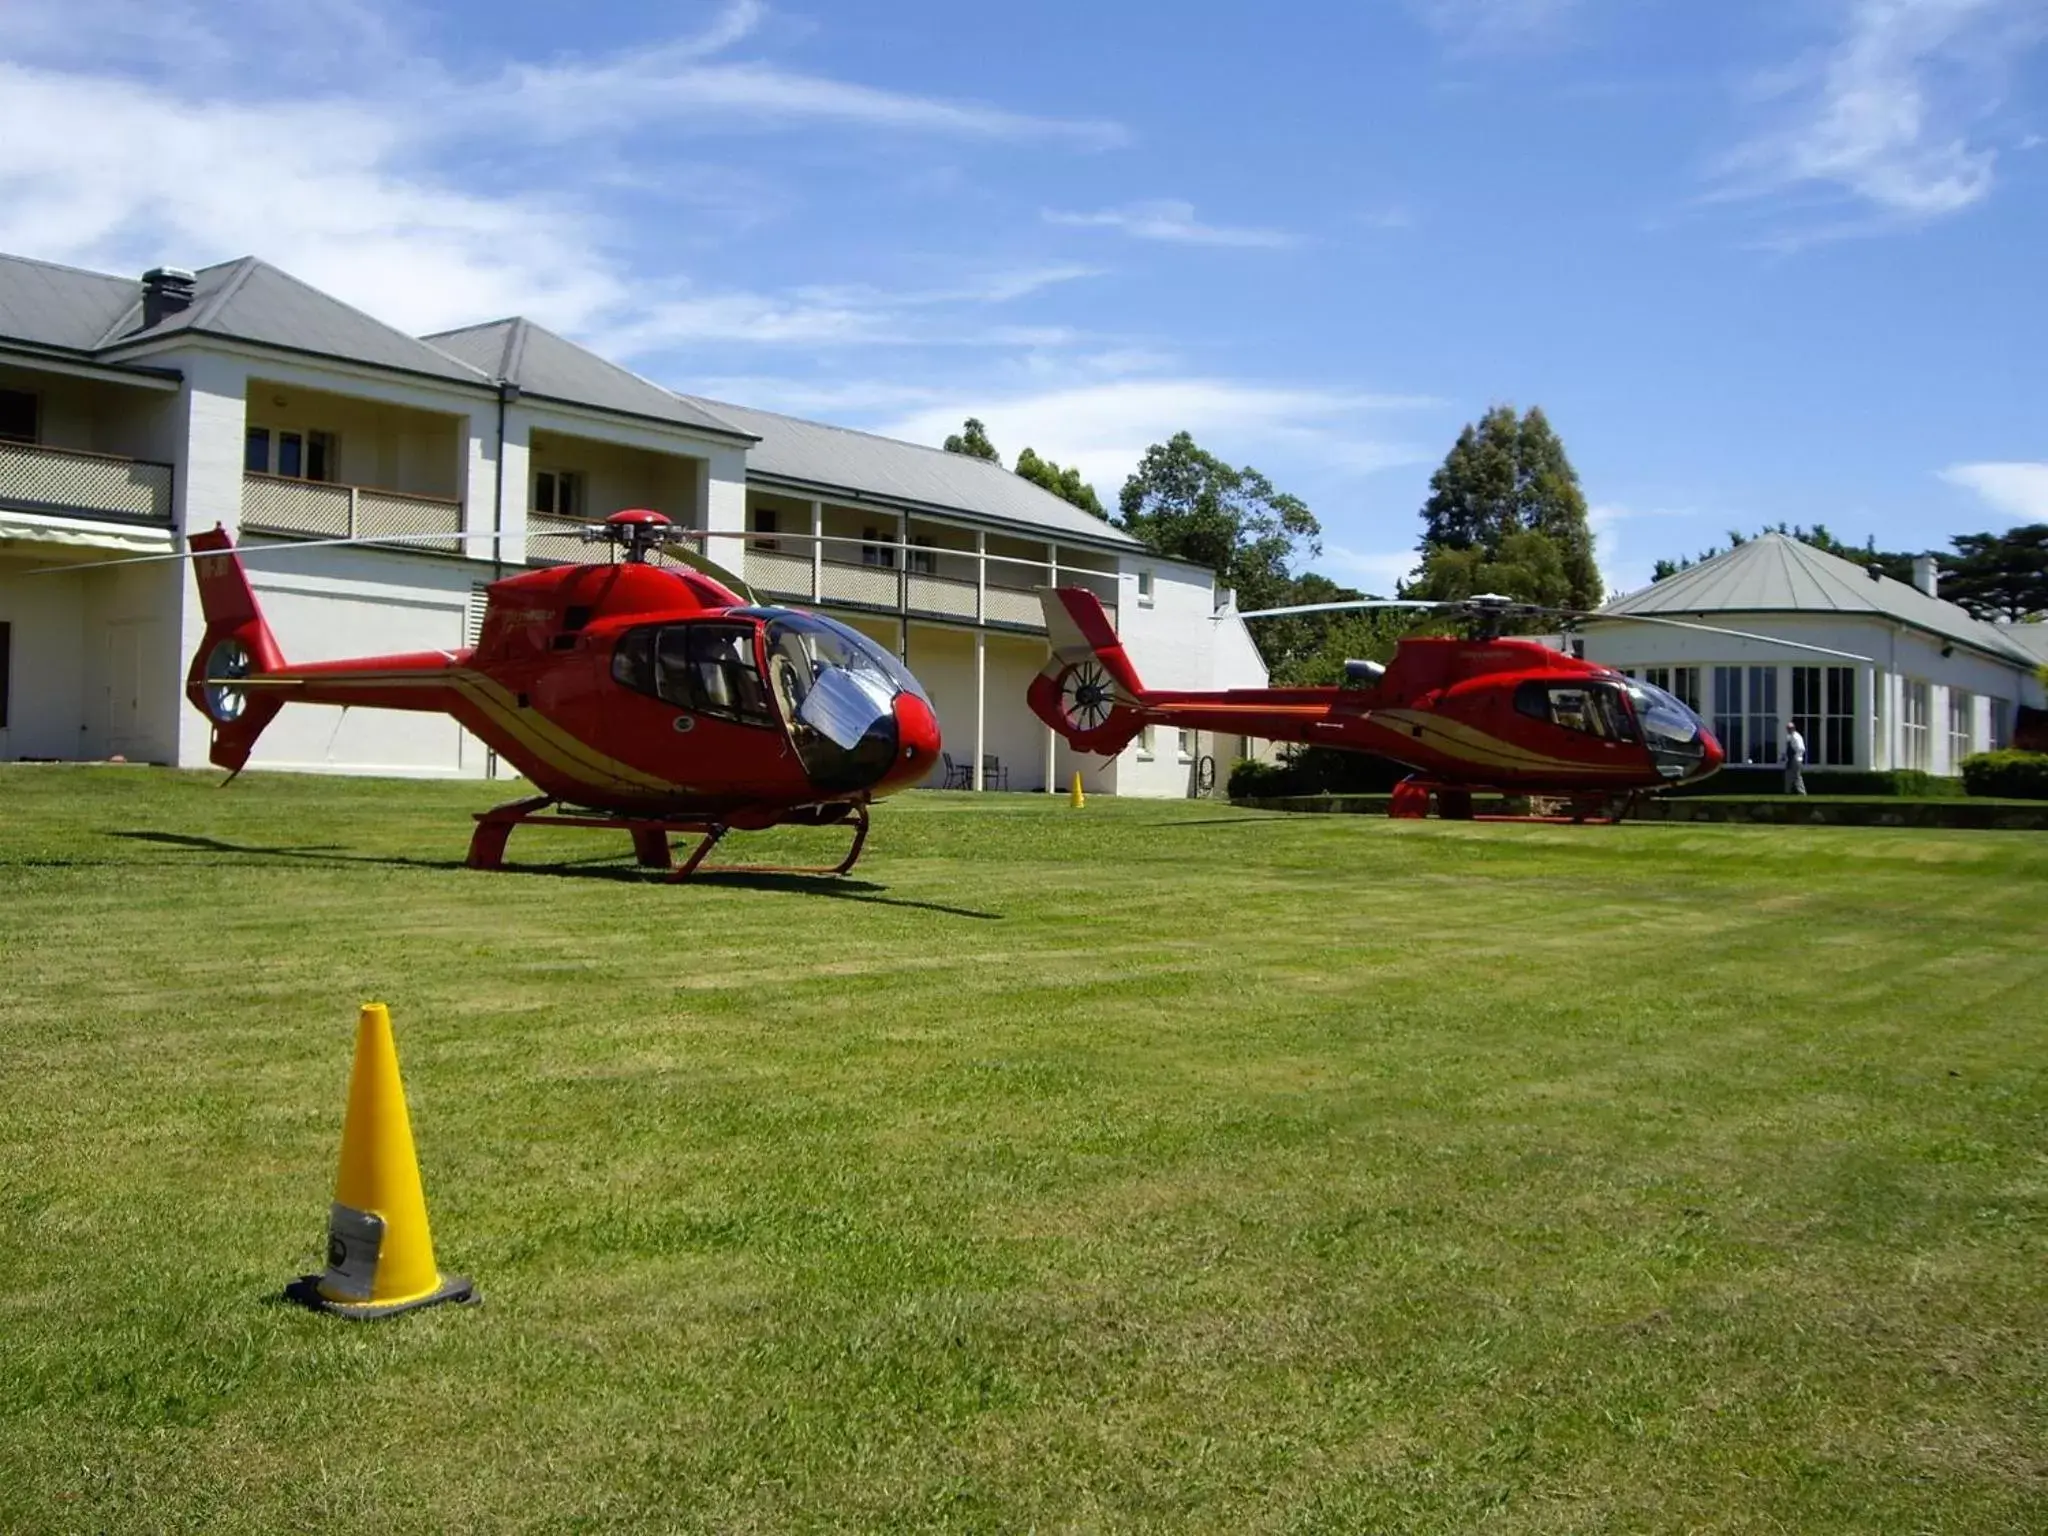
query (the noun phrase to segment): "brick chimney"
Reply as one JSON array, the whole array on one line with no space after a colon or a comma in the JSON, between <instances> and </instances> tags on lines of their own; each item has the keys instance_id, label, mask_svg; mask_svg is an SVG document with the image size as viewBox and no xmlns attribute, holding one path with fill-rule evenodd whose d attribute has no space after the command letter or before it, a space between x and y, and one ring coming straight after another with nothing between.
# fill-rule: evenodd
<instances>
[{"instance_id":1,"label":"brick chimney","mask_svg":"<svg viewBox=\"0 0 2048 1536\"><path fill-rule=\"evenodd\" d=\"M1937 590L1939 574L1935 558L1927 553L1914 557L1912 569L1913 585L1919 590L1931 597L1939 596Z\"/></svg>"},{"instance_id":2,"label":"brick chimney","mask_svg":"<svg viewBox=\"0 0 2048 1536\"><path fill-rule=\"evenodd\" d=\"M194 298L196 278L192 272L177 268L157 267L143 273L143 327L147 329L155 326L168 317L189 308Z\"/></svg>"}]
</instances>

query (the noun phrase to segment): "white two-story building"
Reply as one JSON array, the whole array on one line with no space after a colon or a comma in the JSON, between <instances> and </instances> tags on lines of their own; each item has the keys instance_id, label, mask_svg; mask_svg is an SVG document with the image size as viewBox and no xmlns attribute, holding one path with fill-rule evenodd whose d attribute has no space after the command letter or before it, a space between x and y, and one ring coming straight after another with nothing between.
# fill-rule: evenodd
<instances>
[{"instance_id":1,"label":"white two-story building","mask_svg":"<svg viewBox=\"0 0 2048 1536\"><path fill-rule=\"evenodd\" d=\"M1025 688L1048 654L1034 587L1080 583L1099 594L1147 680L1169 687L1260 686L1264 668L1209 571L1156 557L1127 535L997 466L956 454L669 391L521 318L413 338L252 257L190 274L164 269L128 279L0 255L0 759L124 759L190 766L206 763L209 726L182 698L182 676L204 629L187 561L104 566L121 555L177 552L189 532L223 525L261 553L248 566L280 644L294 661L459 646L474 637L489 581L531 565L585 557L573 529L623 507L650 507L699 532L704 553L743 575L763 598L819 607L870 632L906 657L937 705L949 760L933 782L1017 790L1061 789L1078 769L1099 792L1186 795L1207 758L1226 774L1238 741L1138 741L1115 760L1077 759L1025 707ZM501 771L479 743L440 717L294 706L264 734L251 767L482 777ZM406 547L324 547L316 539L415 535Z\"/></svg>"},{"instance_id":2,"label":"white two-story building","mask_svg":"<svg viewBox=\"0 0 2048 1536\"><path fill-rule=\"evenodd\" d=\"M2043 704L2032 634L1982 621L1938 595L1938 574L1931 559L1920 560L1913 585L1893 580L1782 534L1769 533L1613 601L1584 626L1583 654L1674 692L1707 720L1727 754L1729 767L1779 763L1786 719L1794 721L1807 743L1809 767L1860 770L1909 769L1950 776L1971 753L2007 746L2020 708ZM1755 639L1707 631L1741 631Z\"/></svg>"}]
</instances>

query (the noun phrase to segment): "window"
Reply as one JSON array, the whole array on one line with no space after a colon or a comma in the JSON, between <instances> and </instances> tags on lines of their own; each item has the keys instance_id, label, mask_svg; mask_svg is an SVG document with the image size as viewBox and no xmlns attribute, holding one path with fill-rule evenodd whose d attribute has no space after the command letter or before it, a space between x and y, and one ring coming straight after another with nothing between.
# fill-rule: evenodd
<instances>
[{"instance_id":1,"label":"window","mask_svg":"<svg viewBox=\"0 0 2048 1536\"><path fill-rule=\"evenodd\" d=\"M1137 755L1139 761L1152 761L1154 754L1155 727L1150 724L1141 728Z\"/></svg>"},{"instance_id":2,"label":"window","mask_svg":"<svg viewBox=\"0 0 2048 1536\"><path fill-rule=\"evenodd\" d=\"M0 389L0 440L34 443L38 440L39 412L39 400L35 394L11 389Z\"/></svg>"},{"instance_id":3,"label":"window","mask_svg":"<svg viewBox=\"0 0 2048 1536\"><path fill-rule=\"evenodd\" d=\"M915 573L932 576L936 569L936 559L934 541L931 536L914 536L911 541L912 547L908 553L908 569Z\"/></svg>"},{"instance_id":4,"label":"window","mask_svg":"<svg viewBox=\"0 0 2048 1536\"><path fill-rule=\"evenodd\" d=\"M9 683L11 672L11 623L0 621L0 731L8 727Z\"/></svg>"},{"instance_id":5,"label":"window","mask_svg":"<svg viewBox=\"0 0 2048 1536\"><path fill-rule=\"evenodd\" d=\"M1575 731L1609 740L1635 740L1637 733L1634 719L1620 698L1618 689L1610 685L1548 685L1534 680L1518 685L1513 703L1518 712Z\"/></svg>"},{"instance_id":6,"label":"window","mask_svg":"<svg viewBox=\"0 0 2048 1536\"><path fill-rule=\"evenodd\" d=\"M1153 572L1149 570L1140 570L1137 574L1137 593L1138 601L1141 606L1151 606L1154 601L1154 579Z\"/></svg>"},{"instance_id":7,"label":"window","mask_svg":"<svg viewBox=\"0 0 2048 1536\"><path fill-rule=\"evenodd\" d=\"M1735 666L1717 666L1713 669L1713 699L1712 730L1722 747L1728 763L1737 764L1748 761L1745 751L1745 719L1742 707L1742 668Z\"/></svg>"},{"instance_id":8,"label":"window","mask_svg":"<svg viewBox=\"0 0 2048 1536\"><path fill-rule=\"evenodd\" d=\"M863 528L861 553L863 565L894 570L898 561L895 545L881 542L882 534L876 527L870 526Z\"/></svg>"},{"instance_id":9,"label":"window","mask_svg":"<svg viewBox=\"0 0 2048 1536\"><path fill-rule=\"evenodd\" d=\"M770 507L756 507L752 513L752 529L757 535L776 535L779 531L779 517L777 509ZM769 551L780 550L779 538L765 537L750 541L751 547Z\"/></svg>"},{"instance_id":10,"label":"window","mask_svg":"<svg viewBox=\"0 0 2048 1536\"><path fill-rule=\"evenodd\" d=\"M1189 729L1180 729L1178 733L1178 756L1180 763L1192 762L1196 755L1197 743L1197 732Z\"/></svg>"},{"instance_id":11,"label":"window","mask_svg":"<svg viewBox=\"0 0 2048 1536\"><path fill-rule=\"evenodd\" d=\"M623 635L613 654L612 677L624 686L693 712L735 719L752 725L776 723L754 656L754 628L750 625L706 623L640 628Z\"/></svg>"},{"instance_id":12,"label":"window","mask_svg":"<svg viewBox=\"0 0 2048 1536\"><path fill-rule=\"evenodd\" d=\"M1855 669L1844 666L1796 666L1792 668L1791 718L1807 744L1809 763L1831 766L1853 766L1855 755Z\"/></svg>"},{"instance_id":13,"label":"window","mask_svg":"<svg viewBox=\"0 0 2048 1536\"><path fill-rule=\"evenodd\" d=\"M1990 750L2003 750L2010 745L2010 700L1995 698L1990 701L1990 737L1988 745Z\"/></svg>"},{"instance_id":14,"label":"window","mask_svg":"<svg viewBox=\"0 0 2048 1536\"><path fill-rule=\"evenodd\" d=\"M1644 670L1644 681L1673 695L1689 709L1696 713L1701 711L1700 686L1700 668L1696 666L1651 667Z\"/></svg>"},{"instance_id":15,"label":"window","mask_svg":"<svg viewBox=\"0 0 2048 1536\"><path fill-rule=\"evenodd\" d=\"M540 471L535 474L532 512L567 519L584 516L584 474L578 471Z\"/></svg>"},{"instance_id":16,"label":"window","mask_svg":"<svg viewBox=\"0 0 2048 1536\"><path fill-rule=\"evenodd\" d=\"M251 425L247 430L245 440L245 472L331 483L335 476L336 456L334 434L323 431L283 430Z\"/></svg>"},{"instance_id":17,"label":"window","mask_svg":"<svg viewBox=\"0 0 2048 1536\"><path fill-rule=\"evenodd\" d=\"M1906 678L1901 683L1901 715L1900 719L1902 766L1911 770L1927 771L1930 763L1929 719L1929 685L1924 681Z\"/></svg>"},{"instance_id":18,"label":"window","mask_svg":"<svg viewBox=\"0 0 2048 1536\"><path fill-rule=\"evenodd\" d=\"M1965 690L1950 688L1948 692L1948 734L1949 768L1952 773L1958 771L1961 761L1973 752L1974 724L1974 696Z\"/></svg>"},{"instance_id":19,"label":"window","mask_svg":"<svg viewBox=\"0 0 2048 1536\"><path fill-rule=\"evenodd\" d=\"M1778 675L1776 666L1716 666L1713 670L1713 732L1722 744L1729 764L1773 764L1779 761L1781 727L1778 698Z\"/></svg>"}]
</instances>

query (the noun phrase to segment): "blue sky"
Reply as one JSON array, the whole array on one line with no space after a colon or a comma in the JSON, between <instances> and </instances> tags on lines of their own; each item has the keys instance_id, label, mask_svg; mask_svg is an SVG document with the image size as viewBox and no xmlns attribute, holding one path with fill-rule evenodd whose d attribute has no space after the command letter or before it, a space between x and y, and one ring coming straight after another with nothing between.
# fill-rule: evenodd
<instances>
[{"instance_id":1,"label":"blue sky","mask_svg":"<svg viewBox=\"0 0 2048 1536\"><path fill-rule=\"evenodd\" d=\"M1144 447L1178 429L1306 498L1324 522L1326 573L1384 591L1409 561L1428 475L1463 423L1498 401L1548 410L1585 482L1611 583L1640 584L1651 562L1781 518L1910 548L2048 513L2048 7L2019 0L1368 0L1345 4L887 3L449 4L5 0L0 29L0 249L117 272L256 254L417 332L522 312L675 387L933 442L972 412L1002 447L1079 463L1108 501Z\"/></svg>"}]
</instances>

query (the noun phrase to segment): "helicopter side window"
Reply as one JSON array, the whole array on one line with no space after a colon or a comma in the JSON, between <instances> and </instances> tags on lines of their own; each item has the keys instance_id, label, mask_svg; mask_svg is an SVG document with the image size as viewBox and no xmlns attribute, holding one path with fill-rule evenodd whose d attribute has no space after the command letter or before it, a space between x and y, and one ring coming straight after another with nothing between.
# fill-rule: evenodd
<instances>
[{"instance_id":1,"label":"helicopter side window","mask_svg":"<svg viewBox=\"0 0 2048 1536\"><path fill-rule=\"evenodd\" d=\"M655 630L643 628L630 631L621 637L613 655L612 674L615 681L628 688L646 694L656 693L654 647Z\"/></svg>"},{"instance_id":2,"label":"helicopter side window","mask_svg":"<svg viewBox=\"0 0 2048 1536\"><path fill-rule=\"evenodd\" d=\"M722 715L757 724L773 724L776 720L754 658L754 626L701 624L683 627L681 633L687 636L689 685L695 700L693 707L703 712ZM676 630L664 630L663 643Z\"/></svg>"},{"instance_id":3,"label":"helicopter side window","mask_svg":"<svg viewBox=\"0 0 2048 1536\"><path fill-rule=\"evenodd\" d=\"M1607 740L1633 741L1638 737L1634 719L1615 689L1605 686L1558 686L1529 682L1518 687L1515 699L1516 710L1537 718L1546 718L1558 726Z\"/></svg>"}]
</instances>

